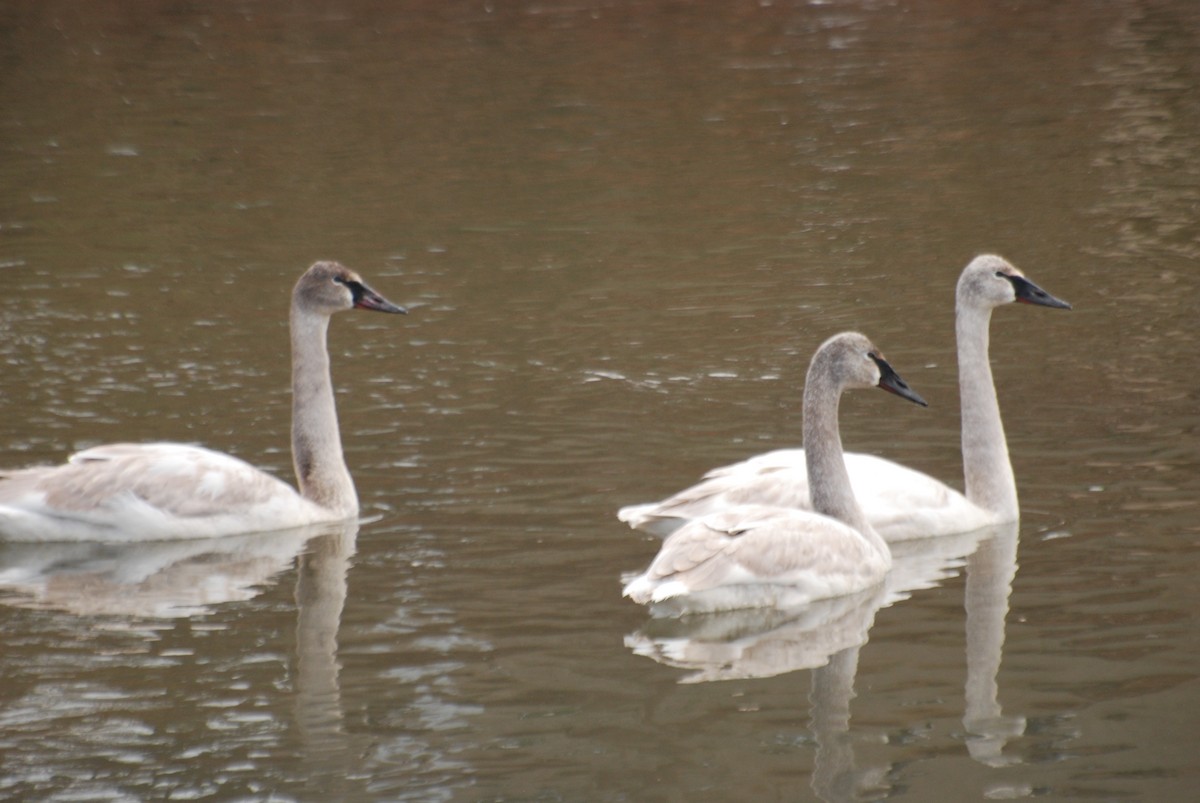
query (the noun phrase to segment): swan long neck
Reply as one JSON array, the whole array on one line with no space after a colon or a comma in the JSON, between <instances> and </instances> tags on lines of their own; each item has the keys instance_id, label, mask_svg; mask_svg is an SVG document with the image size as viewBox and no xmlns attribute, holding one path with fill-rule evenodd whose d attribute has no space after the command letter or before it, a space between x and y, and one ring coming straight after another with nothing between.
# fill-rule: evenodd
<instances>
[{"instance_id":1,"label":"swan long neck","mask_svg":"<svg viewBox=\"0 0 1200 803\"><path fill-rule=\"evenodd\" d=\"M822 368L827 368L819 360L814 362L806 381L803 406L803 438L811 501L816 512L836 519L855 529L876 547L887 554L887 547L869 523L854 494L845 462L838 421L838 409L842 390Z\"/></svg>"},{"instance_id":2,"label":"swan long neck","mask_svg":"<svg viewBox=\"0 0 1200 803\"><path fill-rule=\"evenodd\" d=\"M1015 520L1019 514L1017 492L989 358L989 329L991 309L968 306L960 300L957 306L956 323L962 427L962 446L966 497L974 504L997 515L1002 520Z\"/></svg>"},{"instance_id":3,"label":"swan long neck","mask_svg":"<svg viewBox=\"0 0 1200 803\"><path fill-rule=\"evenodd\" d=\"M326 342L329 316L304 310L293 303L290 314L293 408L292 435L293 462L301 495L324 508L350 516L358 512L357 495L343 456Z\"/></svg>"}]
</instances>

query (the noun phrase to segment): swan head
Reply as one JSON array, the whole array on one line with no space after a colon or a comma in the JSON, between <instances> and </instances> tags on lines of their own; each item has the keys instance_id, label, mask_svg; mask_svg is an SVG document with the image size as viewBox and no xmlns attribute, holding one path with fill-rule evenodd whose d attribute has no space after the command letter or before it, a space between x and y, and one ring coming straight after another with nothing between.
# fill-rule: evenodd
<instances>
[{"instance_id":1,"label":"swan head","mask_svg":"<svg viewBox=\"0 0 1200 803\"><path fill-rule=\"evenodd\" d=\"M866 336L856 332L845 332L829 338L818 349L813 358L808 377L807 383L832 381L841 388L868 387L878 387L922 406L928 406L927 402L909 386L890 365L879 348L874 345Z\"/></svg>"},{"instance_id":2,"label":"swan head","mask_svg":"<svg viewBox=\"0 0 1200 803\"><path fill-rule=\"evenodd\" d=\"M344 310L356 308L391 313L407 313L406 309L394 304L369 287L357 273L336 262L320 261L313 264L299 279L293 292L293 305L307 311L328 315Z\"/></svg>"},{"instance_id":3,"label":"swan head","mask_svg":"<svg viewBox=\"0 0 1200 803\"><path fill-rule=\"evenodd\" d=\"M988 309L1012 302L1020 302L1055 308L1072 309L1070 304L1051 295L1025 276L1023 272L998 255L985 254L976 257L965 268L958 282L957 293L958 303L974 307Z\"/></svg>"}]
</instances>

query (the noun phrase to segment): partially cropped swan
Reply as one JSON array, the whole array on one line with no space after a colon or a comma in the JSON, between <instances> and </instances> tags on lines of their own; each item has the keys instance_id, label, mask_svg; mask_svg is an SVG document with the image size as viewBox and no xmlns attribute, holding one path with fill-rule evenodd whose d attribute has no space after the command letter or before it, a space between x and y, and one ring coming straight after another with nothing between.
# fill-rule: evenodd
<instances>
[{"instance_id":1,"label":"partially cropped swan","mask_svg":"<svg viewBox=\"0 0 1200 803\"><path fill-rule=\"evenodd\" d=\"M61 466L32 468L0 474L0 539L27 541L132 541L215 537L352 519L358 512L357 494L343 457L325 339L331 314L353 308L393 313L405 312L368 287L358 274L335 262L316 262L302 275L293 290L290 313L293 407L292 450L300 491L232 456L194 446L173 443L113 444L80 451Z\"/></svg>"},{"instance_id":2,"label":"partially cropped swan","mask_svg":"<svg viewBox=\"0 0 1200 803\"><path fill-rule=\"evenodd\" d=\"M1017 493L988 356L990 316L993 308L1015 301L1070 310L1069 304L1048 294L1000 256L982 254L970 262L961 274L956 291L956 323L965 485L965 495L930 476L874 455L847 453L847 467L855 493L869 521L887 542L959 533L1002 522L1015 521L1019 515ZM701 482L662 501L622 508L617 516L635 528L661 533L669 532L688 520L747 503L812 510L803 449L782 449L710 471Z\"/></svg>"},{"instance_id":3,"label":"partially cropped swan","mask_svg":"<svg viewBox=\"0 0 1200 803\"><path fill-rule=\"evenodd\" d=\"M814 354L806 379L803 398L803 432L816 512L756 505L734 507L691 521L669 536L646 572L627 579L623 594L638 603L652 605L653 613L666 615L767 606L790 606L862 591L881 581L892 563L889 548L868 522L856 500L846 470L838 424L838 405L844 389L878 386L924 406L925 402L905 384L866 337L857 333L841 333L824 342Z\"/></svg>"}]
</instances>

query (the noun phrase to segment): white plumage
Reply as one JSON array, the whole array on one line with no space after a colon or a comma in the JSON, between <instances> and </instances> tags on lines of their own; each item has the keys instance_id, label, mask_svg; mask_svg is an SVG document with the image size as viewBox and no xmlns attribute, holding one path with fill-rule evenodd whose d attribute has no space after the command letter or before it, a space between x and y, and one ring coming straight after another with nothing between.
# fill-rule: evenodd
<instances>
[{"instance_id":1,"label":"white plumage","mask_svg":"<svg viewBox=\"0 0 1200 803\"><path fill-rule=\"evenodd\" d=\"M300 491L234 457L200 447L175 443L111 444L75 453L63 466L28 468L0 475L0 538L17 541L127 541L217 537L350 519L358 514L357 496L342 454L326 344L328 318L337 311L354 308L391 312L405 311L368 288L357 274L334 262L318 262L302 275L293 292L290 318L293 366L293 454Z\"/></svg>"},{"instance_id":2,"label":"white plumage","mask_svg":"<svg viewBox=\"0 0 1200 803\"><path fill-rule=\"evenodd\" d=\"M861 591L881 582L892 562L887 546L863 516L851 490L844 463L837 418L840 396L846 388L879 386L924 405L862 334L844 333L828 339L815 353L807 376L804 393L804 435L810 447L805 456L809 473L813 478L817 512L760 505L737 506L692 520L667 537L648 570L627 578L623 594L638 603L650 604L656 616L757 607L789 607Z\"/></svg>"},{"instance_id":3,"label":"white plumage","mask_svg":"<svg viewBox=\"0 0 1200 803\"><path fill-rule=\"evenodd\" d=\"M623 593L638 603L654 603L657 616L760 607L793 608L813 601L851 594L878 584L892 563L888 549L839 521L806 511L750 506L716 513L690 522L669 537L648 570L628 581Z\"/></svg>"},{"instance_id":4,"label":"white plumage","mask_svg":"<svg viewBox=\"0 0 1200 803\"><path fill-rule=\"evenodd\" d=\"M965 494L928 475L877 456L853 453L844 456L853 490L869 522L887 542L965 532L1000 522L1015 521L1019 515L1016 490L988 356L989 325L992 308L1016 301L1068 309L1070 305L1046 293L1000 256L984 255L976 258L963 270L956 291L956 322L965 484ZM748 503L812 510L804 449L782 449L709 471L701 482L662 501L622 508L617 516L635 528L662 534L671 532L685 521Z\"/></svg>"}]
</instances>

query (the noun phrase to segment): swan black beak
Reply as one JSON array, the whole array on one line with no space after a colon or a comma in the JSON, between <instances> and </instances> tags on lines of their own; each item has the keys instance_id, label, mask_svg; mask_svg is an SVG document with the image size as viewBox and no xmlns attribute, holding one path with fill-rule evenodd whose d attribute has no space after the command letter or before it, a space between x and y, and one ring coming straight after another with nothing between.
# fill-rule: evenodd
<instances>
[{"instance_id":1,"label":"swan black beak","mask_svg":"<svg viewBox=\"0 0 1200 803\"><path fill-rule=\"evenodd\" d=\"M395 305L363 283L358 281L350 281L345 284L351 291L355 308L391 313L406 314L407 310L401 306Z\"/></svg>"},{"instance_id":2,"label":"swan black beak","mask_svg":"<svg viewBox=\"0 0 1200 803\"><path fill-rule=\"evenodd\" d=\"M877 387L897 395L924 407L928 406L927 402L918 394L910 388L904 380L895 371L886 360L873 353L868 355L878 366L881 375Z\"/></svg>"},{"instance_id":3,"label":"swan black beak","mask_svg":"<svg viewBox=\"0 0 1200 803\"><path fill-rule=\"evenodd\" d=\"M1027 278L1012 275L1005 276L1013 285L1017 301L1037 305L1054 308L1073 309L1070 303L1052 296Z\"/></svg>"}]
</instances>

